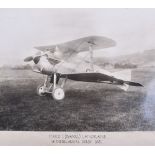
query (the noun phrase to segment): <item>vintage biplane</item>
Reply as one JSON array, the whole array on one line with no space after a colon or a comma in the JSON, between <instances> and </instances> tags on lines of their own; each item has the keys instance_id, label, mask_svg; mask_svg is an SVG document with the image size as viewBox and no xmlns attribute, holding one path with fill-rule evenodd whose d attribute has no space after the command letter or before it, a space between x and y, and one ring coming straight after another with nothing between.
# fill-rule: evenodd
<instances>
[{"instance_id":1,"label":"vintage biplane","mask_svg":"<svg viewBox=\"0 0 155 155\"><path fill-rule=\"evenodd\" d=\"M106 83L116 85L122 89L126 91L129 86L142 86L141 84L131 81L131 70L125 70L117 72L112 73L103 69L99 66L95 65L93 62L93 54L94 50L98 50L100 49L112 47L116 45L115 41L111 39L105 37L99 36L90 36L74 40L63 43L54 45L46 46L34 47L39 50L37 54L33 56L30 56L24 59L25 62L32 61L33 59L34 64L32 68L34 72L45 74L46 76L44 84L38 87L37 91L40 96L43 96L49 93L52 95L55 100L60 100L64 99L65 95L64 86L67 80L71 80L87 82ZM82 52L86 52L86 56L82 57L78 55Z\"/></svg>"}]
</instances>

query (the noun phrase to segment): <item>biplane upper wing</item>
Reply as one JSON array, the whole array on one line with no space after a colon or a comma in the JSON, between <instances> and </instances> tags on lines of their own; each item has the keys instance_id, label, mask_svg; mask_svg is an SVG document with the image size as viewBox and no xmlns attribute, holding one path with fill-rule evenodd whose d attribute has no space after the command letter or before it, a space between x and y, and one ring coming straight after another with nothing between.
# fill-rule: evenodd
<instances>
[{"instance_id":1,"label":"biplane upper wing","mask_svg":"<svg viewBox=\"0 0 155 155\"><path fill-rule=\"evenodd\" d=\"M60 50L59 51L64 55L62 56L66 55L68 56L75 53L76 55L79 51L80 52L88 51L89 49L89 47L91 44L94 50L99 49L107 48L115 46L116 44L114 40L104 37L100 36L89 36L87 37L86 37L70 41L64 43L58 44L47 46L43 46L35 47L35 48L44 52L49 51L53 53L55 52L56 48Z\"/></svg>"},{"instance_id":2,"label":"biplane upper wing","mask_svg":"<svg viewBox=\"0 0 155 155\"><path fill-rule=\"evenodd\" d=\"M130 81L125 81L121 79L116 78L113 76L108 75L101 73L94 72L90 72L88 73L83 73L67 74L63 74L59 75L63 78L66 78L72 80L78 81L89 82L107 83L119 85L128 84L126 85L137 86L143 86L139 83Z\"/></svg>"}]
</instances>

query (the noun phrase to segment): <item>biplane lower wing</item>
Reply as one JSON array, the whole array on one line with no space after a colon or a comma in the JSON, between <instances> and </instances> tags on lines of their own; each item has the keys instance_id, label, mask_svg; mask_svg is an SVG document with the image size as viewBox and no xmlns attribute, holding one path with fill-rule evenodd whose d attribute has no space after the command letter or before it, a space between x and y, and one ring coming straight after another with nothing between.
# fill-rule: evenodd
<instances>
[{"instance_id":1,"label":"biplane lower wing","mask_svg":"<svg viewBox=\"0 0 155 155\"><path fill-rule=\"evenodd\" d=\"M138 83L130 81L125 81L121 79L115 78L115 77L100 73L77 73L73 74L63 74L59 75L62 77L60 78L65 78L76 81L90 82L105 83L112 84L121 85L126 84L132 86L143 86L139 83Z\"/></svg>"}]
</instances>

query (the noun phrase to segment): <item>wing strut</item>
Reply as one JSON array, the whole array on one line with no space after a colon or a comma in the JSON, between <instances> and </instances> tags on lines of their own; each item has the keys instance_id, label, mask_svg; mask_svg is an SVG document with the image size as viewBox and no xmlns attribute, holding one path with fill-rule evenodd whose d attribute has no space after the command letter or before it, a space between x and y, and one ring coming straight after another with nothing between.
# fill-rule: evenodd
<instances>
[{"instance_id":1,"label":"wing strut","mask_svg":"<svg viewBox=\"0 0 155 155\"><path fill-rule=\"evenodd\" d=\"M93 47L94 43L90 43L89 41L89 45L90 59L90 67L91 71L95 72L94 71L93 60Z\"/></svg>"}]
</instances>

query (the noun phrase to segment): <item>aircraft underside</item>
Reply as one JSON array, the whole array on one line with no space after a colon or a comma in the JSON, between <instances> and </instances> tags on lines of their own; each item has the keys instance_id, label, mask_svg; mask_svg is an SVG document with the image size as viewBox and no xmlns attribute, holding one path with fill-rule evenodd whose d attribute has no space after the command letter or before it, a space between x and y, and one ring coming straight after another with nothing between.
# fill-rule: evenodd
<instances>
[{"instance_id":1,"label":"aircraft underside","mask_svg":"<svg viewBox=\"0 0 155 155\"><path fill-rule=\"evenodd\" d=\"M102 83L111 84L120 86L124 86L121 88L125 88L123 87L128 85L135 86L142 86L141 84L129 81L125 81L112 77L109 80L109 76L101 74L102 73L91 73L87 74L83 73L83 75L81 72L81 75L77 74L70 74L70 75L54 73L54 74L50 75L52 76L46 75L46 77L43 85L42 85L37 88L38 95L43 96L45 96L47 94L51 94L55 100L60 100L64 99L65 95L65 93L64 86L67 80L71 80L78 81L87 82Z\"/></svg>"}]
</instances>

